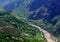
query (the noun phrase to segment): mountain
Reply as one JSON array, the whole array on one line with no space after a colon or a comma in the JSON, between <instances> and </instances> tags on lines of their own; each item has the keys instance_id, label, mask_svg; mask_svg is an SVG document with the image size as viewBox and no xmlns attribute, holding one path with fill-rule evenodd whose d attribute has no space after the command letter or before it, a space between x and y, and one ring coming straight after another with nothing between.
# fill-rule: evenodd
<instances>
[{"instance_id":1,"label":"mountain","mask_svg":"<svg viewBox=\"0 0 60 42\"><path fill-rule=\"evenodd\" d=\"M55 29L51 30L56 32L55 33L57 32L57 34L60 34L59 31L60 33L60 21L59 23L60 19L59 20L60 16L60 8L58 7L60 7L59 3L60 5L60 0L54 0L44 1L42 0L42 1L38 1L40 0L36 1L36 0L30 5L29 10L29 11L33 11L33 13L27 17L31 20L38 20L36 21L41 20L45 22L46 25L46 23L50 24L56 29L54 30ZM42 3L41 6L40 3ZM43 4L42 2L43 1ZM54 26L55 26L56 27L54 27Z\"/></svg>"},{"instance_id":2,"label":"mountain","mask_svg":"<svg viewBox=\"0 0 60 42\"><path fill-rule=\"evenodd\" d=\"M48 1L47 2L45 1L45 4L42 5L41 7L40 4L39 4L41 1L40 2L39 1L37 1L35 3L33 2L32 5L30 6L30 11L33 11L33 9L35 9L34 11L35 11L35 12L33 12L33 14L29 16L29 18L31 17L31 19L33 19L33 20L38 20L44 18L44 20L47 20L48 22L50 22L50 23L52 22L53 23L52 19L57 16L59 16L60 15L60 10L59 10L60 9L59 7L60 7L59 2L60 2L59 0L55 2L55 1L49 2ZM38 12L36 12L37 10ZM36 4L38 4L36 5ZM39 5L37 6L37 5ZM33 7L31 8L31 7ZM34 8L32 9L32 8ZM36 9L36 8L38 8ZM36 15L34 16L34 15ZM39 3L38 2L39 2ZM43 2L44 3L44 2ZM35 6L36 5L36 6ZM40 7L39 6L40 6ZM36 7L36 8L35 7Z\"/></svg>"},{"instance_id":3,"label":"mountain","mask_svg":"<svg viewBox=\"0 0 60 42\"><path fill-rule=\"evenodd\" d=\"M19 7L20 7L20 5L24 2L21 0L16 1L18 0L14 0L14 1L3 7L5 9L9 11L12 11Z\"/></svg>"},{"instance_id":4,"label":"mountain","mask_svg":"<svg viewBox=\"0 0 60 42\"><path fill-rule=\"evenodd\" d=\"M9 11L12 11L18 7L23 3L23 0L3 0L1 1L0 2L0 8L3 8Z\"/></svg>"},{"instance_id":5,"label":"mountain","mask_svg":"<svg viewBox=\"0 0 60 42\"><path fill-rule=\"evenodd\" d=\"M59 23L60 19L59 20L60 16L60 7L59 9L60 5L59 4L60 0L45 0L47 1L41 0L43 1L39 0L27 0L29 1L25 1L22 3L26 2L28 4L24 4L19 7L15 10L12 12L15 12L17 15L26 20L37 25L42 26L40 25L45 26L43 28L48 30L46 31L48 31L56 35L59 35L60 33L60 21Z\"/></svg>"},{"instance_id":6,"label":"mountain","mask_svg":"<svg viewBox=\"0 0 60 42\"><path fill-rule=\"evenodd\" d=\"M60 5L60 0L17 0L19 1L13 0L9 0L5 1L7 0L3 1L4 0L0 1L0 8L2 8L8 11L8 12L12 12L14 16L18 17L18 19L21 19L25 21L26 23L26 21L30 23L35 24L41 27L52 34L53 35L59 37L60 35L60 18L59 20L60 16L60 7L59 3ZM5 4L2 4L3 3Z\"/></svg>"},{"instance_id":7,"label":"mountain","mask_svg":"<svg viewBox=\"0 0 60 42\"><path fill-rule=\"evenodd\" d=\"M22 5L26 4L26 6L33 0L1 0L0 3L0 8L4 8L5 10L12 11L21 6ZM4 3L4 4L3 5L3 3Z\"/></svg>"},{"instance_id":8,"label":"mountain","mask_svg":"<svg viewBox=\"0 0 60 42\"><path fill-rule=\"evenodd\" d=\"M14 2L6 6L8 10L13 10L13 14L14 13L20 17L21 20L21 18L35 24L39 25L43 25L44 27L42 28L47 29L47 31L54 33L56 35L60 34L60 21L59 23L60 19L59 20L60 16L60 7L59 9L60 5L59 4L60 0L45 0L47 1L41 0L43 1L39 0L28 0L26 1L27 0L23 1L20 3L18 2L20 1L16 2ZM17 6L19 7L15 7L14 4L17 3ZM9 8L7 7L11 7L11 9ZM18 5L20 4L20 6ZM13 7L14 7L14 8L13 9Z\"/></svg>"},{"instance_id":9,"label":"mountain","mask_svg":"<svg viewBox=\"0 0 60 42\"><path fill-rule=\"evenodd\" d=\"M14 13L10 13L10 12L3 9L0 9L0 42L41 42L39 41L43 42L46 42L46 40L42 32L40 32L37 28L32 26L28 24L29 23L24 20L16 18L18 17L12 14Z\"/></svg>"}]
</instances>

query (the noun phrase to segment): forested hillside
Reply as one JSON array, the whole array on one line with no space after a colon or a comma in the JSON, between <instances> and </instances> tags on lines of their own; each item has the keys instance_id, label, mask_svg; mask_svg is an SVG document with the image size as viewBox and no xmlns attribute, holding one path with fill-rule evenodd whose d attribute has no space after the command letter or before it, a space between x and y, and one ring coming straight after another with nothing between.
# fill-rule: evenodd
<instances>
[{"instance_id":1,"label":"forested hillside","mask_svg":"<svg viewBox=\"0 0 60 42\"><path fill-rule=\"evenodd\" d=\"M58 42L60 42L60 6L59 3L60 5L60 0L0 0L0 8L4 8L2 9L0 9L0 34L1 32L0 41L2 42L6 41L6 42L10 41L8 42L41 42L39 41L44 42L46 42L46 40L43 33L36 28L32 26L29 25L30 23L35 25L38 26L39 26L43 29L47 31L53 35L54 36L58 38L59 40Z\"/></svg>"},{"instance_id":2,"label":"forested hillside","mask_svg":"<svg viewBox=\"0 0 60 42\"><path fill-rule=\"evenodd\" d=\"M12 14L12 13L7 11L3 9L0 9L0 42L46 42L46 38L45 40L43 33L38 30L38 29L34 27L29 25L26 21L22 20L21 20L17 18L13 15Z\"/></svg>"}]
</instances>

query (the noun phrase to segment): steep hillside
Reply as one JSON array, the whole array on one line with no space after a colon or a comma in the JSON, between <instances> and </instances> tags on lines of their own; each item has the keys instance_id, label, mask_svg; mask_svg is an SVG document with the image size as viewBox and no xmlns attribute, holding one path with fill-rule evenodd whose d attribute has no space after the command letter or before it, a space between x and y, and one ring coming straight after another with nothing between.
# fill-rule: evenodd
<instances>
[{"instance_id":1,"label":"steep hillside","mask_svg":"<svg viewBox=\"0 0 60 42\"><path fill-rule=\"evenodd\" d=\"M59 4L60 0L55 0L57 1L53 0L45 0L47 1L41 0L43 1L39 0L38 1L36 0L29 0L31 1L27 0L29 1L24 1L23 4L24 5L22 5L12 12L14 12L15 13L23 19L35 24L36 24L42 27L53 34L58 35L60 34L60 18L59 20L60 16L60 9L59 11L60 7L59 9L60 5ZM24 2L25 2L25 3L24 4Z\"/></svg>"},{"instance_id":2,"label":"steep hillside","mask_svg":"<svg viewBox=\"0 0 60 42\"><path fill-rule=\"evenodd\" d=\"M46 30L52 34L59 37L60 33L60 18L59 20L60 16L60 10L59 6L60 8L59 2L60 4L60 0L45 0L47 1L41 0L43 1L37 0L32 1L29 5L24 4L20 6L22 7L17 8L15 12L21 17L30 22L31 23L35 24L42 27L42 28ZM26 2L28 2L27 0ZM27 6L29 7L26 7Z\"/></svg>"},{"instance_id":3,"label":"steep hillside","mask_svg":"<svg viewBox=\"0 0 60 42\"><path fill-rule=\"evenodd\" d=\"M35 0L31 5L30 7L30 10L29 11L33 11L33 13L29 15L28 17L30 19L30 21L34 21L35 24L39 24L40 25L40 23L41 23L41 25L45 26L44 29L48 30L49 32L54 32L55 35L57 35L60 34L60 19L59 18L60 18L60 8L59 9L60 5L59 4L60 4L60 0L49 0L49 1L45 1L45 3L43 2L44 4L43 4L40 6L40 4L38 2L40 2ZM33 9L35 9L34 11ZM38 6L37 5L38 4ZM37 21L39 21L37 22ZM41 22L39 23L39 22ZM49 24L49 25L48 25ZM46 28L45 28L46 27Z\"/></svg>"},{"instance_id":4,"label":"steep hillside","mask_svg":"<svg viewBox=\"0 0 60 42\"><path fill-rule=\"evenodd\" d=\"M10 28L15 28L15 30L13 29L13 33L19 32L19 30L21 30L22 32L30 32L25 30L25 28L30 27L30 25L28 26L28 21L29 23L32 23L41 27L51 33L52 35L57 36L59 37L60 40L60 37L59 37L60 36L60 19L59 18L60 18L60 5L59 5L60 4L60 0L24 0L22 1L22 0L18 0L17 2L16 0L11 0L11 1L8 1L8 3L6 3L7 1L4 2L5 4L2 4L3 2L2 1L0 3L1 8L4 8L5 10L12 11L11 16L10 15L8 15L8 18L6 17L7 15L0 16L1 18L0 18L1 20L0 21L1 21L1 23L6 24L7 23L7 26L9 24L8 28L10 26ZM5 29L1 29L5 31ZM20 28L21 26L23 29ZM12 32L12 31L9 31L9 32ZM18 18L18 20L16 18ZM25 26L23 27L23 25ZM5 16L5 17L2 17ZM33 30L30 30L33 31ZM14 17L16 17L14 18ZM17 24L19 24L17 25ZM19 28L17 29L17 28ZM8 31L7 29L6 29ZM18 30L18 29L20 29ZM16 30L16 32L15 31ZM7 19L6 19L7 18ZM27 24L27 25L26 24ZM26 26L27 26L27 27ZM24 29L24 30L23 29ZM33 33L32 34L33 34ZM35 34L35 33L34 34Z\"/></svg>"},{"instance_id":5,"label":"steep hillside","mask_svg":"<svg viewBox=\"0 0 60 42\"><path fill-rule=\"evenodd\" d=\"M41 32L36 28L32 26L31 26L25 21L17 18L13 15L11 15L13 14L9 12L4 10L5 9L0 9L0 42L41 42L39 41L44 42L46 42L46 39L44 37L42 32Z\"/></svg>"}]
</instances>

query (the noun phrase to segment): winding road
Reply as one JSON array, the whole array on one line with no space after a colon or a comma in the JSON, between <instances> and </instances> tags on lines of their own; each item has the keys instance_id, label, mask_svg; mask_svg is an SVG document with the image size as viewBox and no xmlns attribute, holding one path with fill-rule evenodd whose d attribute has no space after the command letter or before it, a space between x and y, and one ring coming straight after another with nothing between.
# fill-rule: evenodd
<instances>
[{"instance_id":1,"label":"winding road","mask_svg":"<svg viewBox=\"0 0 60 42\"><path fill-rule=\"evenodd\" d=\"M47 40L47 42L57 42L58 41L56 37L53 36L48 32L40 27L36 25L30 24L30 25L35 27L39 29L39 30L43 32L44 35Z\"/></svg>"}]
</instances>

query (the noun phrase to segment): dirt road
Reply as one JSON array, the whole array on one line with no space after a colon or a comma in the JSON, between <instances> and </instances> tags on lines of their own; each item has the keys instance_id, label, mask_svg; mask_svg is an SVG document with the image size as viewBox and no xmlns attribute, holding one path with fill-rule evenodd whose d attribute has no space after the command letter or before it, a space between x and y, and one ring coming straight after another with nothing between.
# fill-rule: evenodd
<instances>
[{"instance_id":1,"label":"dirt road","mask_svg":"<svg viewBox=\"0 0 60 42\"><path fill-rule=\"evenodd\" d=\"M32 24L30 24L30 25L35 27L39 29L39 30L43 32L44 35L47 40L47 42L57 42L57 38L53 36L48 32L40 27Z\"/></svg>"}]
</instances>

